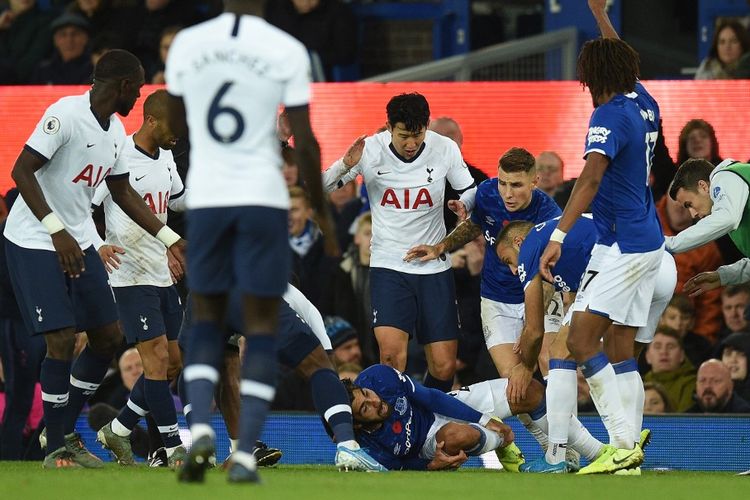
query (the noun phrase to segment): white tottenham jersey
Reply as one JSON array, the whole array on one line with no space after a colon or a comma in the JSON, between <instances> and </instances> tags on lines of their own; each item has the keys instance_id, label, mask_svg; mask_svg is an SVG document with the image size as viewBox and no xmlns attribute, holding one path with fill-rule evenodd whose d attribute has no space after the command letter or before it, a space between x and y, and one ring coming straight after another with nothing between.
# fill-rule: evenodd
<instances>
[{"instance_id":1,"label":"white tottenham jersey","mask_svg":"<svg viewBox=\"0 0 750 500\"><path fill-rule=\"evenodd\" d=\"M187 180L189 189L187 203L189 208L255 205L286 209L289 205L288 191L281 173L280 143L276 135L276 123L279 106L293 107L307 105L310 97L310 66L306 48L294 38L257 17L225 13L213 19L180 31L170 48L165 74L169 93L183 98L186 110L190 141L190 169Z\"/></svg>"},{"instance_id":2,"label":"white tottenham jersey","mask_svg":"<svg viewBox=\"0 0 750 500\"><path fill-rule=\"evenodd\" d=\"M462 191L474 183L455 141L427 130L422 152L414 159L407 162L402 160L390 149L391 132L385 131L365 139L364 151L360 162L342 176L344 166L341 159L324 172L323 180L326 191L333 191L341 182L347 183L361 173L367 189L372 216L371 267L380 267L413 274L433 274L450 269L451 261L438 259L426 262L404 262L403 258L409 249L419 244L436 244L445 237L446 231L443 216L443 208L446 178L454 189Z\"/></svg>"},{"instance_id":3,"label":"white tottenham jersey","mask_svg":"<svg viewBox=\"0 0 750 500\"><path fill-rule=\"evenodd\" d=\"M111 287L146 285L165 287L173 285L167 262L166 247L127 216L119 206L113 201L105 182L99 186L92 201L93 206L104 204L106 228L106 244L121 246L126 253L120 256L121 263L119 269L114 269L110 276ZM131 136L127 137L122 155L129 169L131 186L141 196L145 203L162 223L167 222L167 208L177 211L184 210L185 189L176 168L171 151L159 149L155 157L138 147Z\"/></svg>"},{"instance_id":4,"label":"white tottenham jersey","mask_svg":"<svg viewBox=\"0 0 750 500\"><path fill-rule=\"evenodd\" d=\"M103 129L92 113L88 92L78 96L65 97L48 107L26 143L25 149L49 161L35 173L47 203L63 223L65 228L84 250L92 245L87 228L90 215L90 204L96 188L103 183L108 175L127 174L127 167L121 159L121 152L126 139L125 129L119 118L114 115L110 117L107 130ZM55 251L51 238L46 229L32 212L20 194L8 217L4 235L13 243L24 248Z\"/></svg>"}]
</instances>

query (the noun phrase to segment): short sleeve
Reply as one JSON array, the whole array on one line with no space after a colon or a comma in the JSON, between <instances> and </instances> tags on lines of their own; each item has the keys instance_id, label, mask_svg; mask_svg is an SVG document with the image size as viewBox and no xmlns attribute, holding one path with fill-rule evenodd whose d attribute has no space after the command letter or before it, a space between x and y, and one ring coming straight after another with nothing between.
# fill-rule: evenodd
<instances>
[{"instance_id":1,"label":"short sleeve","mask_svg":"<svg viewBox=\"0 0 750 500\"><path fill-rule=\"evenodd\" d=\"M521 246L518 258L518 270L517 275L524 289L530 284L539 272L539 265L541 249L536 239L532 240L528 237Z\"/></svg>"},{"instance_id":2,"label":"short sleeve","mask_svg":"<svg viewBox=\"0 0 750 500\"><path fill-rule=\"evenodd\" d=\"M611 106L604 105L595 110L590 120L589 125L585 148L584 158L590 153L597 152L611 159L615 158L621 147L621 139L624 135L620 125L619 116L614 114Z\"/></svg>"},{"instance_id":3,"label":"short sleeve","mask_svg":"<svg viewBox=\"0 0 750 500\"><path fill-rule=\"evenodd\" d=\"M96 189L93 197L91 203L92 206L101 206L104 201L110 194L108 187L106 182L102 182Z\"/></svg>"},{"instance_id":4,"label":"short sleeve","mask_svg":"<svg viewBox=\"0 0 750 500\"><path fill-rule=\"evenodd\" d=\"M178 198L184 194L185 189L183 181L174 164L173 163L171 172L172 182L170 192L170 199L174 199Z\"/></svg>"},{"instance_id":5,"label":"short sleeve","mask_svg":"<svg viewBox=\"0 0 750 500\"><path fill-rule=\"evenodd\" d=\"M69 141L71 137L75 118L62 103L58 102L48 107L43 116L36 126L26 143L26 147L38 155L50 160L55 153L59 149Z\"/></svg>"},{"instance_id":6,"label":"short sleeve","mask_svg":"<svg viewBox=\"0 0 750 500\"><path fill-rule=\"evenodd\" d=\"M309 57L303 47L300 45L299 49L295 49L293 58L290 62L291 74L285 85L282 101L285 106L290 107L303 106L309 104L310 97L311 70Z\"/></svg>"},{"instance_id":7,"label":"short sleeve","mask_svg":"<svg viewBox=\"0 0 750 500\"><path fill-rule=\"evenodd\" d=\"M165 71L164 73L166 85L166 89L172 96L182 96L183 90L181 80L183 71L180 64L183 59L182 55L184 43L184 36L178 32L170 47L165 65Z\"/></svg>"},{"instance_id":8,"label":"short sleeve","mask_svg":"<svg viewBox=\"0 0 750 500\"><path fill-rule=\"evenodd\" d=\"M126 158L123 153L127 139L123 125L119 124L121 131L120 136L117 140L117 149L115 162L109 176L118 176L129 175L129 170Z\"/></svg>"},{"instance_id":9,"label":"short sleeve","mask_svg":"<svg viewBox=\"0 0 750 500\"><path fill-rule=\"evenodd\" d=\"M461 191L471 186L474 182L474 180L470 173L468 168L456 143L451 140L450 139L448 147L448 154L450 161L450 163L447 174L447 179L453 189Z\"/></svg>"}]
</instances>

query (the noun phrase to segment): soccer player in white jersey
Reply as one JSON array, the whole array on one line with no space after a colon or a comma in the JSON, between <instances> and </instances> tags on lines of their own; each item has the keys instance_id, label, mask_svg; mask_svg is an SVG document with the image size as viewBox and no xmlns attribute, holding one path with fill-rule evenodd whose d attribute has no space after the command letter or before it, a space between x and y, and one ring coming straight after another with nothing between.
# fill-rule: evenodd
<instances>
[{"instance_id":1,"label":"soccer player in white jersey","mask_svg":"<svg viewBox=\"0 0 750 500\"><path fill-rule=\"evenodd\" d=\"M648 184L654 146L658 137L659 106L638 80L639 60L637 52L619 38L606 13L606 0L589 0L589 5L604 38L584 43L578 58L579 81L589 89L595 109L590 119L584 154L585 165L562 215L540 259L539 269L544 279L553 282L551 270L560 259L562 242L586 207L590 206L598 237L574 304L567 345L590 385L592 398L609 433L614 449L578 473L605 473L637 467L643 460L643 453L626 410L627 400L643 393L642 383L636 375L626 384L619 384L613 367L601 347L600 340L611 325L619 343L631 349L638 328L645 326L663 256L664 239Z\"/></svg>"},{"instance_id":2,"label":"soccer player in white jersey","mask_svg":"<svg viewBox=\"0 0 750 500\"><path fill-rule=\"evenodd\" d=\"M173 284L167 262L167 251L163 245L140 228L113 202L106 184L100 184L91 205L104 205L106 228L106 243L94 235L95 246L111 273L110 280L116 299L121 322L128 344L137 346L143 365L143 373L131 390L127 404L114 419L99 430L97 439L114 454L121 465L135 465L128 437L140 418L150 412L160 432L170 467L175 468L183 463L186 453L179 435L176 412L169 386L170 356L179 371L179 349L177 341L183 313L178 292ZM176 212L184 210L185 191L170 150L178 142L167 126L167 91L159 90L147 97L143 106L144 121L138 131L127 138L122 156L130 172L130 183L158 219L166 224L168 207Z\"/></svg>"},{"instance_id":3,"label":"soccer player in white jersey","mask_svg":"<svg viewBox=\"0 0 750 500\"><path fill-rule=\"evenodd\" d=\"M446 233L442 215L446 179L459 192L465 205L472 207L476 186L454 140L427 130L430 114L428 102L421 94L413 93L394 96L387 105L387 130L367 138L361 136L340 160L323 173L325 189L332 192L362 174L371 204L373 233L371 247L370 279L373 317L372 323L380 352L380 361L401 371L406 368L408 340L413 333L425 347L429 369L423 384L446 392L451 389L456 368L458 324L453 277L449 260L444 258L426 262L405 260L408 250L418 242L438 243Z\"/></svg>"},{"instance_id":4,"label":"soccer player in white jersey","mask_svg":"<svg viewBox=\"0 0 750 500\"><path fill-rule=\"evenodd\" d=\"M274 355L280 299L287 287L290 262L287 228L288 193L281 171L280 145L275 132L279 105L285 106L303 176L330 252L337 248L334 231L323 196L320 177L319 148L309 123L310 67L307 52L299 41L262 20L262 0L227 0L224 14L181 31L174 39L166 65L165 75L170 98L170 126L179 137L188 128L191 147L187 197L189 238L188 277L194 303L194 319L184 372L187 394L192 406L192 447L178 478L184 482L202 482L209 458L214 452L214 431L209 424L209 414L224 348L223 326L229 290L237 289L243 294L246 346L241 385L242 405L240 440L227 478L232 482L258 482L257 468L252 452L275 392L276 359Z\"/></svg>"},{"instance_id":5,"label":"soccer player in white jersey","mask_svg":"<svg viewBox=\"0 0 750 500\"><path fill-rule=\"evenodd\" d=\"M125 130L116 113L126 116L135 104L144 81L144 72L137 58L127 51L113 50L104 55L95 68L93 88L82 95L62 98L46 110L16 162L12 173L20 194L9 215L4 234L7 239L7 258L13 286L25 322L30 331L45 336L47 355L42 365L41 380L48 452L43 467L101 467L101 462L86 451L74 432L75 423L83 405L100 384L122 339L114 299L103 264L93 247L87 230L91 200L96 188L105 181L116 204L144 230L181 255L181 238L153 215L130 185L122 151L126 142ZM88 332L88 344L72 364L75 331Z\"/></svg>"}]
</instances>

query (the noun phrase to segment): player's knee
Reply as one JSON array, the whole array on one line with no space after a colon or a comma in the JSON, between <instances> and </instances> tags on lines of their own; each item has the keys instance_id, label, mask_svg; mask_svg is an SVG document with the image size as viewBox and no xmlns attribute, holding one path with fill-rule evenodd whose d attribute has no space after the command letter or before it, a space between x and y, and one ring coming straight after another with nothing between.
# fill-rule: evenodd
<instances>
[{"instance_id":1,"label":"player's knee","mask_svg":"<svg viewBox=\"0 0 750 500\"><path fill-rule=\"evenodd\" d=\"M433 359L433 361L429 367L429 371L432 376L441 380L448 380L453 378L456 371L456 359L445 359L437 360Z\"/></svg>"},{"instance_id":2,"label":"player's knee","mask_svg":"<svg viewBox=\"0 0 750 500\"><path fill-rule=\"evenodd\" d=\"M397 369L402 370L405 364L406 360L406 353L404 353L393 351L381 350L381 363L392 367Z\"/></svg>"},{"instance_id":3,"label":"player's knee","mask_svg":"<svg viewBox=\"0 0 750 500\"><path fill-rule=\"evenodd\" d=\"M45 339L47 346L47 356L53 359L64 360L72 360L76 341L75 333L68 330L45 334Z\"/></svg>"},{"instance_id":4,"label":"player's knee","mask_svg":"<svg viewBox=\"0 0 750 500\"><path fill-rule=\"evenodd\" d=\"M537 408L544 398L545 394L545 388L539 381L532 379L530 384L527 389L526 398L526 402L528 403L528 407L526 411L532 411Z\"/></svg>"},{"instance_id":5,"label":"player's knee","mask_svg":"<svg viewBox=\"0 0 750 500\"><path fill-rule=\"evenodd\" d=\"M472 448L476 445L480 438L479 431L469 425L456 423L448 423L441 428L436 435L437 442L444 442L444 450L449 454L455 454L463 450L467 450Z\"/></svg>"},{"instance_id":6,"label":"player's knee","mask_svg":"<svg viewBox=\"0 0 750 500\"><path fill-rule=\"evenodd\" d=\"M106 357L112 357L123 344L123 336L119 327L115 324L114 324L95 332L91 331L88 332L88 339L89 345L99 356Z\"/></svg>"}]
</instances>

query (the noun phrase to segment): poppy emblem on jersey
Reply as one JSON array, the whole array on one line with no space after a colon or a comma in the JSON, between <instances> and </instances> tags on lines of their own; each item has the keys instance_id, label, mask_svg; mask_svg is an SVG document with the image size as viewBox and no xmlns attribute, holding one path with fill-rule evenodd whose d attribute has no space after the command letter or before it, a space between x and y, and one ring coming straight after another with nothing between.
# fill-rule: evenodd
<instances>
[{"instance_id":1,"label":"poppy emblem on jersey","mask_svg":"<svg viewBox=\"0 0 750 500\"><path fill-rule=\"evenodd\" d=\"M399 397L396 401L394 407L395 411L400 415L404 415L407 409L407 401L405 397Z\"/></svg>"},{"instance_id":2,"label":"poppy emblem on jersey","mask_svg":"<svg viewBox=\"0 0 750 500\"><path fill-rule=\"evenodd\" d=\"M403 429L402 425L400 421L394 421L392 425L392 432L395 434L399 434L401 433Z\"/></svg>"},{"instance_id":3,"label":"poppy emblem on jersey","mask_svg":"<svg viewBox=\"0 0 750 500\"><path fill-rule=\"evenodd\" d=\"M57 133L60 129L60 122L55 116L51 116L44 120L43 130L46 134L53 135Z\"/></svg>"},{"instance_id":4,"label":"poppy emblem on jersey","mask_svg":"<svg viewBox=\"0 0 750 500\"><path fill-rule=\"evenodd\" d=\"M720 193L720 186L715 186L713 190L713 197L717 199Z\"/></svg>"}]
</instances>

